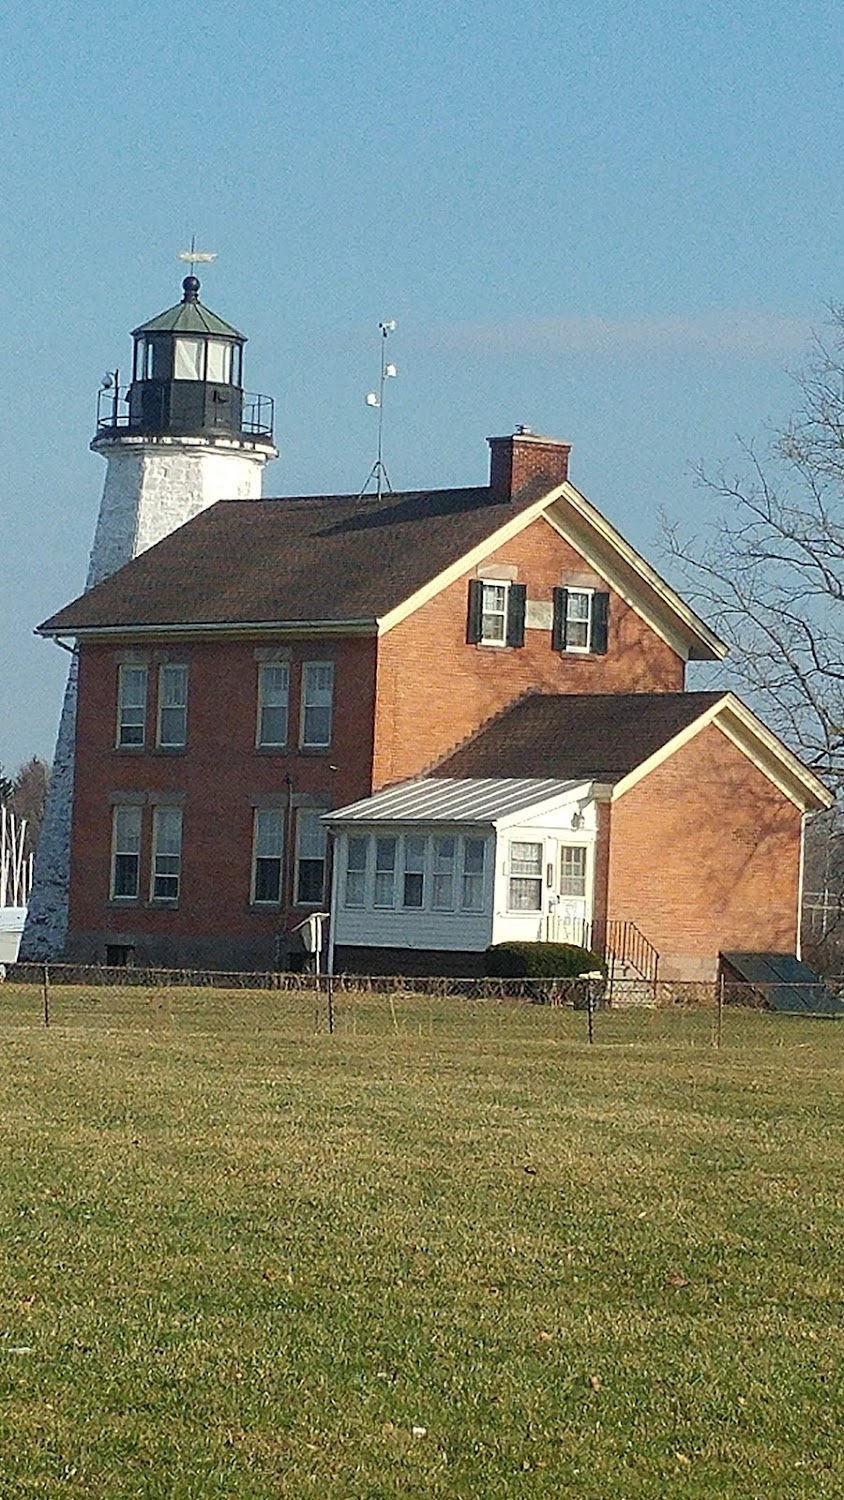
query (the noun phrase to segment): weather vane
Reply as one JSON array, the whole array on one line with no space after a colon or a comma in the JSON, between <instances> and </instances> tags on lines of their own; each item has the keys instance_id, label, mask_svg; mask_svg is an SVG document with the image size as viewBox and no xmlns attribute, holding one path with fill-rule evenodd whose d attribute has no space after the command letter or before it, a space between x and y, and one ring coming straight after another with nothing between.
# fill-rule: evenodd
<instances>
[{"instance_id":1,"label":"weather vane","mask_svg":"<svg viewBox=\"0 0 844 1500\"><path fill-rule=\"evenodd\" d=\"M371 483L375 482L376 500L381 499L385 489L392 494L392 488L383 458L383 427L385 384L387 379L397 377L397 366L386 361L386 342L397 327L396 319L379 322L380 341L379 383L377 392L372 391L367 394L365 399L367 407L378 409L377 447L377 456L359 496L366 494Z\"/></svg>"},{"instance_id":2,"label":"weather vane","mask_svg":"<svg viewBox=\"0 0 844 1500\"><path fill-rule=\"evenodd\" d=\"M190 271L193 275L197 264L212 264L217 259L217 252L202 251L196 250L196 237L192 234L190 249L179 253L179 260L190 263Z\"/></svg>"}]
</instances>

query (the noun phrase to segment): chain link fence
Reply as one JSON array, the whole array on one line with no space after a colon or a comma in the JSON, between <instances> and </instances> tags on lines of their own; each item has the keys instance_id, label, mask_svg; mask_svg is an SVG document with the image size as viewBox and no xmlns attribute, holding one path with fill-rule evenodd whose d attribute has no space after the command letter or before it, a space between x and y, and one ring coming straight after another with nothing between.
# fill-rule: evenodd
<instances>
[{"instance_id":1,"label":"chain link fence","mask_svg":"<svg viewBox=\"0 0 844 1500\"><path fill-rule=\"evenodd\" d=\"M771 1008L765 986L733 983L617 980L612 985L594 980L427 978L344 975L329 977L311 974L197 971L17 964L10 967L0 993L0 1024L61 1028L102 1027L155 1029L177 1024L185 1028L247 1030L263 1027L296 1040L327 1034L361 1038L418 1037L482 1041L516 1035L531 1040L572 1038L621 1046L663 1037L690 1045L722 1046L727 1036L747 1035L747 1026L731 1025L730 1017ZM806 985L794 985L795 1011L806 1012ZM841 999L844 994L844 978L816 988ZM777 1010L788 1009L788 986L777 985Z\"/></svg>"}]
</instances>

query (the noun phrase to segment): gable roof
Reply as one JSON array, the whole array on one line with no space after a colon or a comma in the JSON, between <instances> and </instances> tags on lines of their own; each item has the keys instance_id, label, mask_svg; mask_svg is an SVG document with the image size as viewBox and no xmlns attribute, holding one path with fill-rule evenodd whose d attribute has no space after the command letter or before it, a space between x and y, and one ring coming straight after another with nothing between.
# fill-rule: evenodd
<instances>
[{"instance_id":1,"label":"gable roof","mask_svg":"<svg viewBox=\"0 0 844 1500\"><path fill-rule=\"evenodd\" d=\"M504 711L427 774L434 777L563 777L614 784L614 801L709 724L715 724L781 792L804 811L831 805L834 799L814 774L732 693L688 692L624 694L531 694Z\"/></svg>"},{"instance_id":2,"label":"gable roof","mask_svg":"<svg viewBox=\"0 0 844 1500\"><path fill-rule=\"evenodd\" d=\"M494 501L487 487L412 492L374 497L344 496L222 501L208 508L40 625L43 634L69 634L143 628L285 624L302 626L317 623L371 627L444 572L512 523L530 518L549 491L546 481L537 479L508 501Z\"/></svg>"}]
</instances>

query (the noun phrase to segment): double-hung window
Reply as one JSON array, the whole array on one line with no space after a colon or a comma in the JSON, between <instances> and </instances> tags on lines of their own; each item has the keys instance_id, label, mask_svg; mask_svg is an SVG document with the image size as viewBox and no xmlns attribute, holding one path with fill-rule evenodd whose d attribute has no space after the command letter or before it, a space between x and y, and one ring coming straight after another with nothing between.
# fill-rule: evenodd
<instances>
[{"instance_id":1,"label":"double-hung window","mask_svg":"<svg viewBox=\"0 0 844 1500\"><path fill-rule=\"evenodd\" d=\"M606 654L608 647L608 628L609 594L590 588L578 587L554 588L553 604L552 646L555 650L577 654Z\"/></svg>"},{"instance_id":2,"label":"double-hung window","mask_svg":"<svg viewBox=\"0 0 844 1500\"><path fill-rule=\"evenodd\" d=\"M327 831L322 819L322 812L318 809L300 808L297 815L296 878L296 905L320 906L324 899Z\"/></svg>"},{"instance_id":3,"label":"double-hung window","mask_svg":"<svg viewBox=\"0 0 844 1500\"><path fill-rule=\"evenodd\" d=\"M540 841L511 841L509 852L508 909L515 912L534 912L542 910L542 864L543 846Z\"/></svg>"},{"instance_id":4,"label":"double-hung window","mask_svg":"<svg viewBox=\"0 0 844 1500\"><path fill-rule=\"evenodd\" d=\"M279 808L256 809L254 816L251 895L252 903L258 905L279 905L282 894L282 873L284 818L283 810Z\"/></svg>"},{"instance_id":5,"label":"double-hung window","mask_svg":"<svg viewBox=\"0 0 844 1500\"><path fill-rule=\"evenodd\" d=\"M463 855L461 901L461 909L470 912L479 912L483 910L485 839L468 837L463 840Z\"/></svg>"},{"instance_id":6,"label":"double-hung window","mask_svg":"<svg viewBox=\"0 0 844 1500\"><path fill-rule=\"evenodd\" d=\"M151 884L151 900L174 902L179 899L182 856L182 812L180 808L158 806L153 809L153 830Z\"/></svg>"},{"instance_id":7,"label":"double-hung window","mask_svg":"<svg viewBox=\"0 0 844 1500\"><path fill-rule=\"evenodd\" d=\"M158 746L164 748L180 748L186 745L187 714L188 666L165 664L160 668L159 679L158 731L157 740Z\"/></svg>"},{"instance_id":8,"label":"double-hung window","mask_svg":"<svg viewBox=\"0 0 844 1500\"><path fill-rule=\"evenodd\" d=\"M408 835L404 840L404 860L402 906L411 909L420 909L424 906L425 890L425 870L426 838Z\"/></svg>"},{"instance_id":9,"label":"double-hung window","mask_svg":"<svg viewBox=\"0 0 844 1500\"><path fill-rule=\"evenodd\" d=\"M300 743L303 748L328 748L331 742L334 675L333 662L305 662L302 669L302 690Z\"/></svg>"},{"instance_id":10,"label":"double-hung window","mask_svg":"<svg viewBox=\"0 0 844 1500\"><path fill-rule=\"evenodd\" d=\"M261 663L258 672L258 711L256 744L262 748L282 748L288 743L289 663Z\"/></svg>"},{"instance_id":11,"label":"double-hung window","mask_svg":"<svg viewBox=\"0 0 844 1500\"><path fill-rule=\"evenodd\" d=\"M452 910L455 904L454 895L456 848L456 838L452 836L438 835L433 840L432 875L432 906L434 910Z\"/></svg>"},{"instance_id":12,"label":"double-hung window","mask_svg":"<svg viewBox=\"0 0 844 1500\"><path fill-rule=\"evenodd\" d=\"M471 644L502 647L519 647L524 646L526 601L526 585L500 579L472 579L469 584L469 597L467 631L467 641Z\"/></svg>"},{"instance_id":13,"label":"double-hung window","mask_svg":"<svg viewBox=\"0 0 844 1500\"><path fill-rule=\"evenodd\" d=\"M375 840L375 866L374 907L379 908L392 908L395 903L396 869L397 863L397 839L393 836L378 836Z\"/></svg>"},{"instance_id":14,"label":"double-hung window","mask_svg":"<svg viewBox=\"0 0 844 1500\"><path fill-rule=\"evenodd\" d=\"M112 900L137 901L140 889L140 859L142 816L142 807L133 805L123 805L114 807L112 832L111 895Z\"/></svg>"},{"instance_id":15,"label":"double-hung window","mask_svg":"<svg viewBox=\"0 0 844 1500\"><path fill-rule=\"evenodd\" d=\"M146 666L122 664L119 668L118 683L117 747L143 747L145 740L145 732L148 671Z\"/></svg>"},{"instance_id":16,"label":"double-hung window","mask_svg":"<svg viewBox=\"0 0 844 1500\"><path fill-rule=\"evenodd\" d=\"M358 836L350 835L347 841L345 892L345 906L351 908L363 908L366 904L366 880L369 840L368 836Z\"/></svg>"}]
</instances>

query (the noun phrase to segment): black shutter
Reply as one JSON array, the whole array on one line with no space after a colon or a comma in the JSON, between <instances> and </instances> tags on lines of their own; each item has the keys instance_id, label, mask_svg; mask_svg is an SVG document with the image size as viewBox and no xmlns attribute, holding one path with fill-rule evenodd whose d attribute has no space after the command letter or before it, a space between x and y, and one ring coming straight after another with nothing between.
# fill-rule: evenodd
<instances>
[{"instance_id":1,"label":"black shutter","mask_svg":"<svg viewBox=\"0 0 844 1500\"><path fill-rule=\"evenodd\" d=\"M524 584L511 583L508 591L507 614L507 645L513 647L520 647L524 646L526 601L527 590Z\"/></svg>"},{"instance_id":2,"label":"black shutter","mask_svg":"<svg viewBox=\"0 0 844 1500\"><path fill-rule=\"evenodd\" d=\"M562 587L554 587L553 594L552 650L560 652L564 651L566 647L566 630L567 596L568 591Z\"/></svg>"},{"instance_id":3,"label":"black shutter","mask_svg":"<svg viewBox=\"0 0 844 1500\"><path fill-rule=\"evenodd\" d=\"M608 649L608 628L609 594L605 592L596 592L592 598L590 649L595 654L606 654Z\"/></svg>"},{"instance_id":4,"label":"black shutter","mask_svg":"<svg viewBox=\"0 0 844 1500\"><path fill-rule=\"evenodd\" d=\"M482 633L483 587L482 580L474 579L469 581L467 633L467 642L473 644L480 642Z\"/></svg>"}]
</instances>

